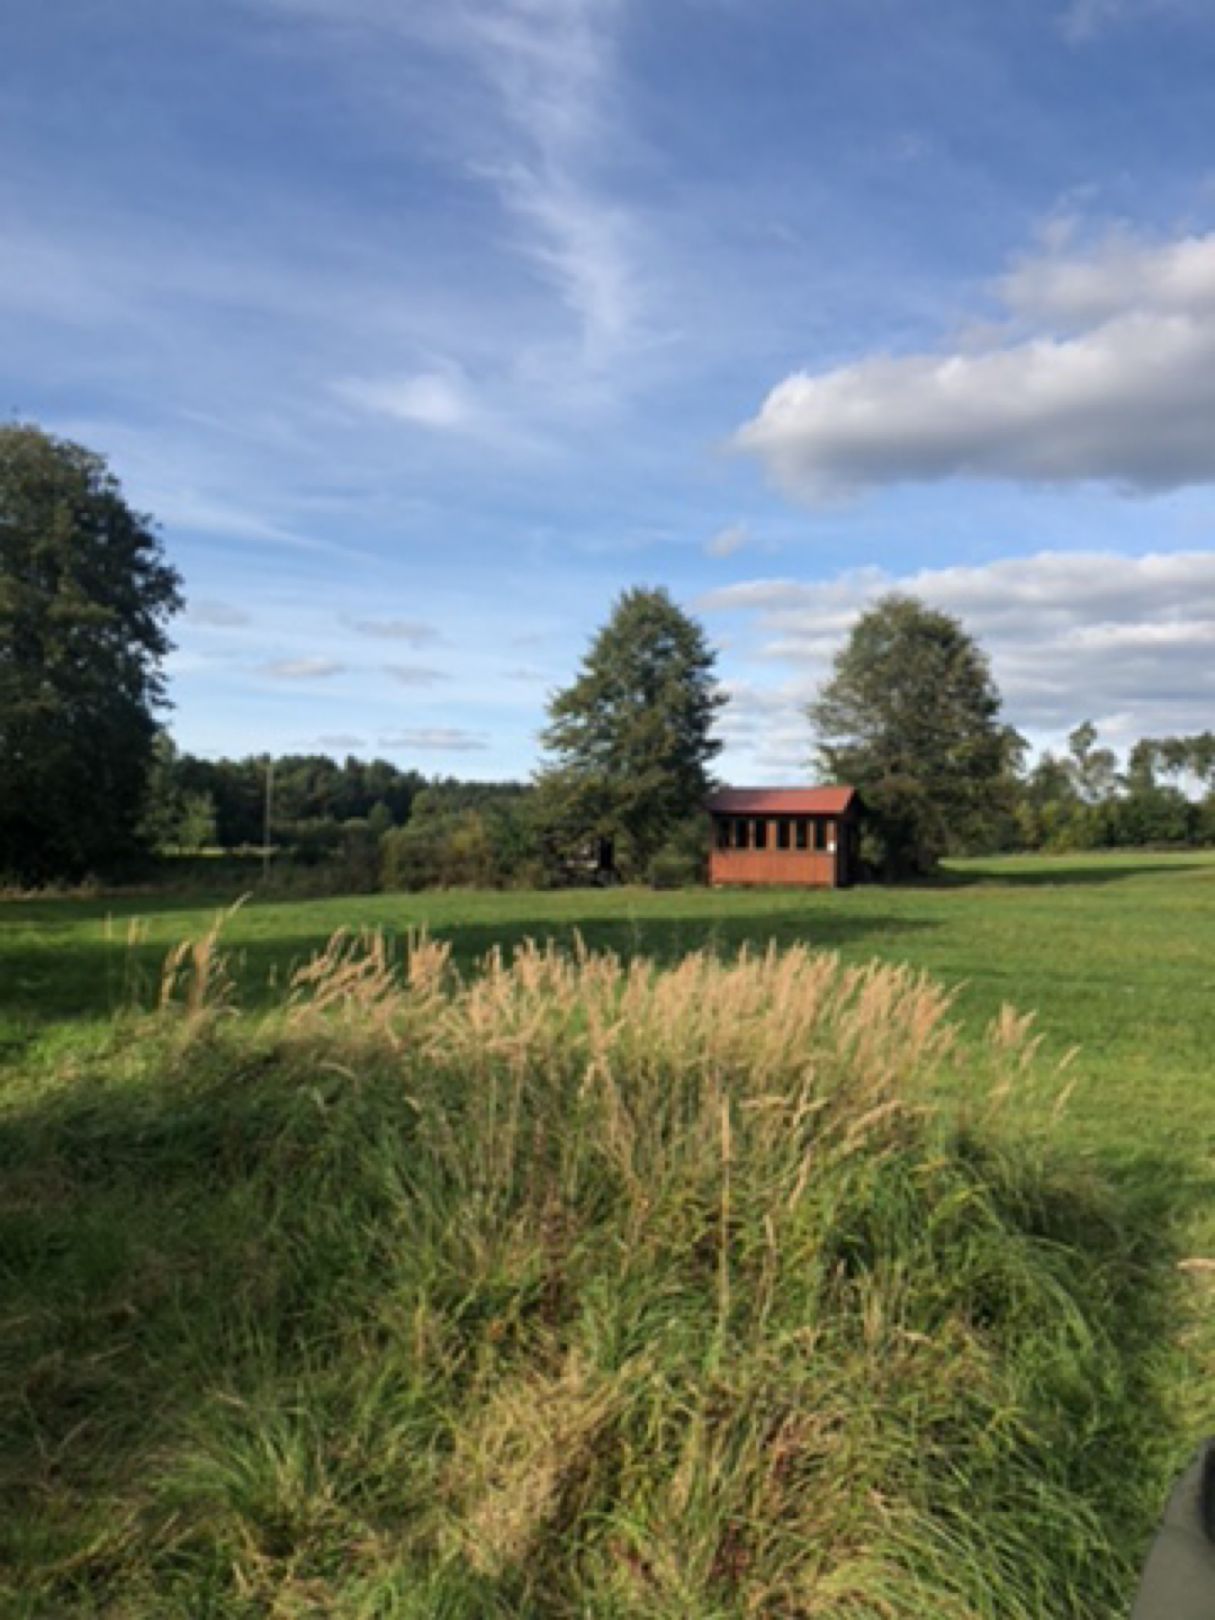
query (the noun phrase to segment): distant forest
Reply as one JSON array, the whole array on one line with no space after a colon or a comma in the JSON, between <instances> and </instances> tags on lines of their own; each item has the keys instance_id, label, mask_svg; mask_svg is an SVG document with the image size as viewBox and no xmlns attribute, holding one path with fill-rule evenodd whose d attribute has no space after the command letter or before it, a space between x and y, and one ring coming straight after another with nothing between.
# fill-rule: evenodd
<instances>
[{"instance_id":1,"label":"distant forest","mask_svg":"<svg viewBox=\"0 0 1215 1620\"><path fill-rule=\"evenodd\" d=\"M151 779L144 835L163 854L261 853L266 834L281 878L309 873L317 887L415 889L433 886L534 886L569 881L579 874L566 849L556 853L546 842L536 787L525 782L490 782L434 777L381 760L336 759L320 754L208 759L180 752L162 735ZM1215 735L1141 740L1122 761L1088 722L1072 731L1066 754L1045 754L1029 769L1009 777L1003 805L954 848L955 855L1029 851L1055 852L1215 844ZM659 885L697 882L702 875L708 832L692 817L651 861L647 877Z\"/></svg>"}]
</instances>

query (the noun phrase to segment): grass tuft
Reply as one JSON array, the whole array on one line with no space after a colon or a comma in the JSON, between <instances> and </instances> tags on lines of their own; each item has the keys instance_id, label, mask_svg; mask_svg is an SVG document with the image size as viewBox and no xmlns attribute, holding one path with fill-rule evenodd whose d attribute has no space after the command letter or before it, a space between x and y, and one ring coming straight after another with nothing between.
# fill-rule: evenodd
<instances>
[{"instance_id":1,"label":"grass tuft","mask_svg":"<svg viewBox=\"0 0 1215 1620\"><path fill-rule=\"evenodd\" d=\"M1060 1620L1121 1614L1171 1440L1162 1339L1174 1308L1176 1268L1160 1229L1126 1194L1046 1145L1013 1139L1001 1100L1044 1074L1031 1023L1005 1011L981 1042L959 1036L949 994L911 968L856 966L801 948L686 957L671 968L527 943L461 977L443 943L341 934L295 973L277 1010L240 1013L216 933L170 958L160 1011L0 1117L6 1286L0 1346L0 1576L16 1615L714 1617ZM961 1089L971 1102L962 1116L932 1100Z\"/></svg>"}]
</instances>

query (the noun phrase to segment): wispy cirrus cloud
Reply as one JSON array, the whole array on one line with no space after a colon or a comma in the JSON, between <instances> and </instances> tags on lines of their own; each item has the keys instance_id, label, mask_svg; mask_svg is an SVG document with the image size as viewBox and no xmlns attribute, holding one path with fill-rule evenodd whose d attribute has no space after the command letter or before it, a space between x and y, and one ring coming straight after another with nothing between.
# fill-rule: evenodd
<instances>
[{"instance_id":1,"label":"wispy cirrus cloud","mask_svg":"<svg viewBox=\"0 0 1215 1620\"><path fill-rule=\"evenodd\" d=\"M398 683L407 686L431 686L442 682L450 678L444 671L428 666L398 663L391 663L384 666L386 672Z\"/></svg>"},{"instance_id":2,"label":"wispy cirrus cloud","mask_svg":"<svg viewBox=\"0 0 1215 1620\"><path fill-rule=\"evenodd\" d=\"M250 0L262 9L314 20L348 34L353 29L370 30L407 46L419 44L464 68L490 96L470 119L469 103L450 98L445 141L466 172L488 185L516 227L515 248L555 291L578 323L586 361L599 365L632 335L642 313L640 229L633 210L604 181L605 158L624 137L613 111L619 92L616 80L616 33L626 0L417 0L405 6L394 0Z\"/></svg>"},{"instance_id":3,"label":"wispy cirrus cloud","mask_svg":"<svg viewBox=\"0 0 1215 1620\"><path fill-rule=\"evenodd\" d=\"M378 740L381 747L394 751L430 751L444 753L459 753L483 751L489 746L484 734L460 728L444 727L423 727L406 729L382 734Z\"/></svg>"},{"instance_id":4,"label":"wispy cirrus cloud","mask_svg":"<svg viewBox=\"0 0 1215 1620\"><path fill-rule=\"evenodd\" d=\"M185 619L191 624L205 628L227 629L247 626L252 621L249 613L233 604L217 599L202 599L186 603Z\"/></svg>"},{"instance_id":5,"label":"wispy cirrus cloud","mask_svg":"<svg viewBox=\"0 0 1215 1620\"><path fill-rule=\"evenodd\" d=\"M466 382L456 370L449 369L422 372L398 378L348 379L337 384L334 389L340 397L360 408L440 432L470 432L478 425L479 409Z\"/></svg>"},{"instance_id":6,"label":"wispy cirrus cloud","mask_svg":"<svg viewBox=\"0 0 1215 1620\"><path fill-rule=\"evenodd\" d=\"M726 558L735 554L749 544L752 538L749 528L744 523L734 523L719 530L707 541L704 548L706 555L716 558Z\"/></svg>"},{"instance_id":7,"label":"wispy cirrus cloud","mask_svg":"<svg viewBox=\"0 0 1215 1620\"><path fill-rule=\"evenodd\" d=\"M360 634L370 638L404 642L415 649L442 643L442 633L434 626L424 621L398 618L382 619L365 619L354 621L352 628Z\"/></svg>"},{"instance_id":8,"label":"wispy cirrus cloud","mask_svg":"<svg viewBox=\"0 0 1215 1620\"><path fill-rule=\"evenodd\" d=\"M1121 233L1085 253L1064 245L1018 263L998 284L1011 321L1031 332L986 349L897 356L878 354L820 373L797 372L771 391L757 416L736 434L736 446L758 456L776 480L794 496L814 502L888 485L965 478L1062 485L1094 481L1145 494L1215 481L1215 234L1156 244Z\"/></svg>"},{"instance_id":9,"label":"wispy cirrus cloud","mask_svg":"<svg viewBox=\"0 0 1215 1620\"><path fill-rule=\"evenodd\" d=\"M345 666L337 661L325 658L302 657L273 660L261 666L261 673L273 679L292 682L330 678L342 672Z\"/></svg>"},{"instance_id":10,"label":"wispy cirrus cloud","mask_svg":"<svg viewBox=\"0 0 1215 1620\"><path fill-rule=\"evenodd\" d=\"M1070 0L1059 16L1059 27L1065 38L1072 44L1081 45L1094 41L1115 27L1140 21L1151 22L1167 17L1176 19L1201 18L1207 14L1204 0Z\"/></svg>"},{"instance_id":11,"label":"wispy cirrus cloud","mask_svg":"<svg viewBox=\"0 0 1215 1620\"><path fill-rule=\"evenodd\" d=\"M498 97L506 125L518 143L509 159L486 164L482 170L526 231L520 245L556 287L581 324L588 355L597 360L628 336L639 315L635 225L625 206L607 196L596 174L609 143L615 48L614 29L622 10L622 0L487 0L464 10L464 45Z\"/></svg>"}]
</instances>

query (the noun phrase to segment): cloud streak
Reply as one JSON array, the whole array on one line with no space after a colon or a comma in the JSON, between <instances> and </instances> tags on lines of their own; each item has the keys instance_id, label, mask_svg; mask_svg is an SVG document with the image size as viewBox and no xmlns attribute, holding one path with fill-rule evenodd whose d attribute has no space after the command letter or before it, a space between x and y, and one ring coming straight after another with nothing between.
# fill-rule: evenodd
<instances>
[{"instance_id":1,"label":"cloud streak","mask_svg":"<svg viewBox=\"0 0 1215 1620\"><path fill-rule=\"evenodd\" d=\"M403 685L416 687L423 686L431 686L449 679L445 672L428 666L396 663L391 663L384 666L385 670L394 680Z\"/></svg>"},{"instance_id":2,"label":"cloud streak","mask_svg":"<svg viewBox=\"0 0 1215 1620\"><path fill-rule=\"evenodd\" d=\"M459 728L433 727L407 729L384 734L378 740L381 747L394 751L429 751L445 753L457 753L482 751L489 747L484 735Z\"/></svg>"},{"instance_id":3,"label":"cloud streak","mask_svg":"<svg viewBox=\"0 0 1215 1620\"><path fill-rule=\"evenodd\" d=\"M353 628L362 635L373 638L403 642L414 648L436 645L443 640L442 634L435 626L423 621L393 618L387 619L354 621Z\"/></svg>"},{"instance_id":4,"label":"cloud streak","mask_svg":"<svg viewBox=\"0 0 1215 1620\"><path fill-rule=\"evenodd\" d=\"M722 528L709 539L704 548L707 555L714 558L727 558L735 554L749 544L751 537L748 527L740 522Z\"/></svg>"},{"instance_id":5,"label":"cloud streak","mask_svg":"<svg viewBox=\"0 0 1215 1620\"><path fill-rule=\"evenodd\" d=\"M324 658L298 658L275 660L261 666L261 672L272 679L292 682L329 678L342 672L344 667L340 662Z\"/></svg>"}]
</instances>

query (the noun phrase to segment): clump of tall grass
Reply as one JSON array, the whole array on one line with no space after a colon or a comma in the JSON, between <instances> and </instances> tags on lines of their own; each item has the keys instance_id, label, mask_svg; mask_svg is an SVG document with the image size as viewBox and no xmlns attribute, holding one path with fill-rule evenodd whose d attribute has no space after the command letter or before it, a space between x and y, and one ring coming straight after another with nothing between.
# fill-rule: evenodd
<instances>
[{"instance_id":1,"label":"clump of tall grass","mask_svg":"<svg viewBox=\"0 0 1215 1620\"><path fill-rule=\"evenodd\" d=\"M958 1038L947 993L919 974L795 950L721 960L694 954L672 969L531 945L459 978L443 944L413 939L400 962L377 936L340 936L298 973L273 1015L234 1015L216 936L169 959L160 1013L70 1091L7 1118L0 1141L12 1170L2 1212L10 1263L0 1547L17 1613L184 1616L854 1617L1029 1620L1118 1614L1155 1488L1153 1322L1162 1294L1129 1211L1085 1172L1011 1139L982 1107L961 1120L932 1103L946 1077L993 1101L1040 1065L1027 1023L1005 1015L983 1047Z\"/></svg>"}]
</instances>

